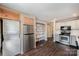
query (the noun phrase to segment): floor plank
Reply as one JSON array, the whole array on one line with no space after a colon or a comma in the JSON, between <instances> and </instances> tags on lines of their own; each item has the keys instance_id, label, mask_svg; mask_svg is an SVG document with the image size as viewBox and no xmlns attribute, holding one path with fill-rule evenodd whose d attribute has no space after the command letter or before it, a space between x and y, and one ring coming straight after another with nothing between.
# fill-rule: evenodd
<instances>
[{"instance_id":1,"label":"floor plank","mask_svg":"<svg viewBox=\"0 0 79 59\"><path fill-rule=\"evenodd\" d=\"M24 53L23 56L76 56L77 54L77 49L64 45L59 43L55 43L50 39L42 46L40 46L35 49L33 49L29 51Z\"/></svg>"}]
</instances>

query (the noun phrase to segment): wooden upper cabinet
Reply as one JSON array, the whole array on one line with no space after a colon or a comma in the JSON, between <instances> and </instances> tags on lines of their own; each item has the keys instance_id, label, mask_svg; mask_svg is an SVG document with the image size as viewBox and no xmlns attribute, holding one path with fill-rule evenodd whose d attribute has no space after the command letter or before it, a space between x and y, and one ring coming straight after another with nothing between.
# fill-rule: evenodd
<instances>
[{"instance_id":1,"label":"wooden upper cabinet","mask_svg":"<svg viewBox=\"0 0 79 59\"><path fill-rule=\"evenodd\" d=\"M23 22L25 24L29 25L33 25L33 20L32 19L28 17L24 17Z\"/></svg>"},{"instance_id":2,"label":"wooden upper cabinet","mask_svg":"<svg viewBox=\"0 0 79 59\"><path fill-rule=\"evenodd\" d=\"M19 20L19 13L15 13L15 12L7 9L1 8L0 9L0 17L3 18L14 20Z\"/></svg>"},{"instance_id":3,"label":"wooden upper cabinet","mask_svg":"<svg viewBox=\"0 0 79 59\"><path fill-rule=\"evenodd\" d=\"M0 7L0 19L2 16L2 9Z\"/></svg>"}]
</instances>

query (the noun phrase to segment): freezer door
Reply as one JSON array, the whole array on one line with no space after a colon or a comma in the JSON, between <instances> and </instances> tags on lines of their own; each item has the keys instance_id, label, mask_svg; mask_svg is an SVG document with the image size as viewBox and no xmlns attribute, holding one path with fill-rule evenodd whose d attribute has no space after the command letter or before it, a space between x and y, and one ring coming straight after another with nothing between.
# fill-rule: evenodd
<instances>
[{"instance_id":1,"label":"freezer door","mask_svg":"<svg viewBox=\"0 0 79 59\"><path fill-rule=\"evenodd\" d=\"M29 42L29 35L24 35L23 42L23 50L24 52L28 51L30 47Z\"/></svg>"},{"instance_id":2,"label":"freezer door","mask_svg":"<svg viewBox=\"0 0 79 59\"><path fill-rule=\"evenodd\" d=\"M32 49L33 47L34 49L34 38L33 34L29 35L24 35L24 40L23 45L24 49L23 47L24 51L25 52Z\"/></svg>"},{"instance_id":3,"label":"freezer door","mask_svg":"<svg viewBox=\"0 0 79 59\"><path fill-rule=\"evenodd\" d=\"M4 37L3 46L3 52L2 52L4 56L11 56L16 55L20 53L20 38L19 34L20 36L19 31L19 22L18 21L8 20L4 19L3 22L3 39Z\"/></svg>"},{"instance_id":4,"label":"freezer door","mask_svg":"<svg viewBox=\"0 0 79 59\"><path fill-rule=\"evenodd\" d=\"M29 36L29 37L30 49L34 48L34 34L30 35Z\"/></svg>"}]
</instances>

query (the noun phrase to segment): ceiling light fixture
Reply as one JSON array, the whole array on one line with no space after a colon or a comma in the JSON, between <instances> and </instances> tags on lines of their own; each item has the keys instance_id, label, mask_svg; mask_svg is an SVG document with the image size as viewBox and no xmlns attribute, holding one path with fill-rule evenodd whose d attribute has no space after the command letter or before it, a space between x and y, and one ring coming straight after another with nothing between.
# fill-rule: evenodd
<instances>
[{"instance_id":1,"label":"ceiling light fixture","mask_svg":"<svg viewBox=\"0 0 79 59\"><path fill-rule=\"evenodd\" d=\"M78 15L75 13L74 12L73 17L77 17Z\"/></svg>"}]
</instances>

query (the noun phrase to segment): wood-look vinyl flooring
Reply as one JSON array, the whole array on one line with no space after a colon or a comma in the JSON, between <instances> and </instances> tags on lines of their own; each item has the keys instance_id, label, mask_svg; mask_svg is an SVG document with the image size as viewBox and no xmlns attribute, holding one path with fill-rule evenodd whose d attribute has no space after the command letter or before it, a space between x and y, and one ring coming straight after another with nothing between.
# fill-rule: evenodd
<instances>
[{"instance_id":1,"label":"wood-look vinyl flooring","mask_svg":"<svg viewBox=\"0 0 79 59\"><path fill-rule=\"evenodd\" d=\"M49 38L47 42L44 42L46 43L42 46L37 46L37 48L31 50L24 53L22 56L76 56L77 54L77 49L75 48L73 48L69 46L64 45L60 43L55 43L50 39Z\"/></svg>"}]
</instances>

